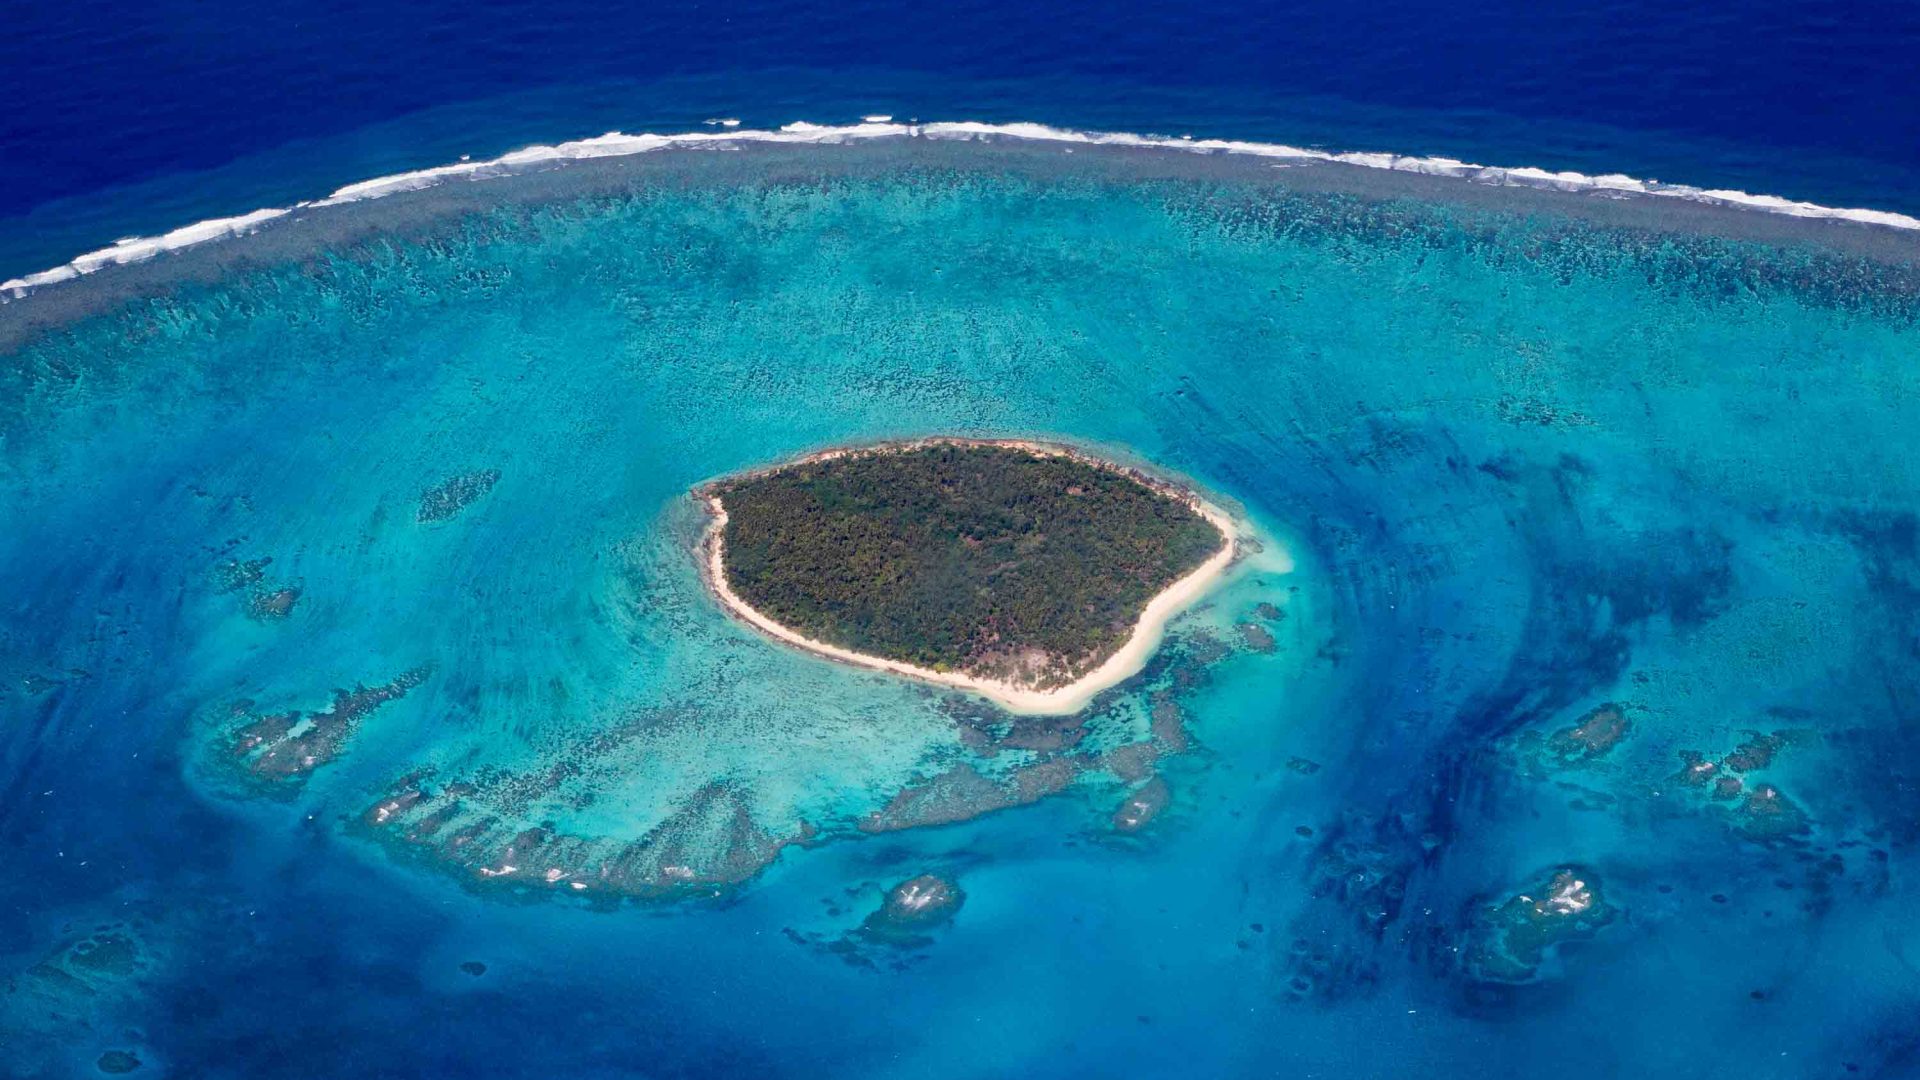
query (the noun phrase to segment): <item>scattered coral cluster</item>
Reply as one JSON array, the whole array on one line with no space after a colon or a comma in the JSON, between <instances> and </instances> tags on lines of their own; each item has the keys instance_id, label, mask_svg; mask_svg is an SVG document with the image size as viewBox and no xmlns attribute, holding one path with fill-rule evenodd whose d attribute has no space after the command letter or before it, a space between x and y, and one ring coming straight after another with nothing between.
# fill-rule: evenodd
<instances>
[{"instance_id":1,"label":"scattered coral cluster","mask_svg":"<svg viewBox=\"0 0 1920 1080\"><path fill-rule=\"evenodd\" d=\"M1513 895L1498 904L1480 909L1467 927L1461 965L1473 978L1499 982L1524 982L1534 979L1548 959L1570 943L1587 940L1616 917L1616 911L1603 900L1597 876L1588 868L1565 867L1554 870L1544 882Z\"/></svg>"},{"instance_id":2,"label":"scattered coral cluster","mask_svg":"<svg viewBox=\"0 0 1920 1080\"><path fill-rule=\"evenodd\" d=\"M501 476L497 469L487 469L455 476L425 491L421 496L416 516L418 522L424 524L438 523L452 519L492 489Z\"/></svg>"},{"instance_id":3,"label":"scattered coral cluster","mask_svg":"<svg viewBox=\"0 0 1920 1080\"><path fill-rule=\"evenodd\" d=\"M239 701L231 707L228 752L243 772L254 780L277 784L300 781L341 754L355 731L368 715L389 702L403 697L427 678L430 668L408 670L385 684L334 691L332 702L325 710L310 712L293 711L263 714L255 711L253 701Z\"/></svg>"},{"instance_id":4,"label":"scattered coral cluster","mask_svg":"<svg viewBox=\"0 0 1920 1080\"><path fill-rule=\"evenodd\" d=\"M268 582L266 571L273 561L270 556L250 560L228 559L215 568L215 581L220 592L244 594L244 611L252 618L262 621L275 621L288 618L302 594L302 587L296 582Z\"/></svg>"},{"instance_id":5,"label":"scattered coral cluster","mask_svg":"<svg viewBox=\"0 0 1920 1080\"><path fill-rule=\"evenodd\" d=\"M553 796L597 754L608 752L624 738L617 731L582 745L551 766L532 772L485 770L457 779L441 779L430 770L408 775L358 817L360 829L397 850L453 872L476 888L514 887L593 898L659 898L711 895L749 879L790 845L813 843L835 836L885 832L961 821L1058 794L1087 774L1108 774L1123 785L1120 805L1112 814L1111 827L1122 835L1142 831L1167 806L1172 794L1154 764L1193 745L1173 687L1202 684L1206 666L1229 654L1212 637L1197 633L1166 648L1137 678L1103 696L1089 712L1065 716L1012 716L974 698L951 695L940 701L972 755L902 789L874 811L851 822L792 822L786 829L770 830L757 821L746 794L723 782L709 783L636 838L590 835L528 820L530 808ZM1136 704L1143 689L1152 704L1145 737L1100 750L1087 749L1089 730L1115 722ZM646 718L636 718L625 727L629 737L647 729Z\"/></svg>"},{"instance_id":6,"label":"scattered coral cluster","mask_svg":"<svg viewBox=\"0 0 1920 1080\"><path fill-rule=\"evenodd\" d=\"M776 835L757 824L743 796L722 783L708 784L635 840L573 834L548 825L530 825L500 810L518 777L497 773L474 780L436 784L430 775L411 776L359 817L366 832L478 884L517 886L597 897L660 898L713 893L751 878L790 844L807 842L816 834L813 826L799 821L784 835Z\"/></svg>"},{"instance_id":7,"label":"scattered coral cluster","mask_svg":"<svg viewBox=\"0 0 1920 1080\"><path fill-rule=\"evenodd\" d=\"M128 1040L139 1036L111 1022L145 990L158 973L159 960L149 939L156 926L144 913L89 922L76 921L63 927L58 941L38 961L8 977L0 991L0 1032L7 1032L4 1067L11 1074L29 1075L55 1055L68 1053L89 1043L104 1044L96 1063L101 1073L131 1072L141 1061Z\"/></svg>"},{"instance_id":8,"label":"scattered coral cluster","mask_svg":"<svg viewBox=\"0 0 1920 1080\"><path fill-rule=\"evenodd\" d=\"M1699 750L1681 750L1683 768L1671 779L1679 785L1712 802L1717 811L1727 814L1734 833L1756 842L1771 843L1802 837L1811 830L1805 812L1773 783L1759 778L1773 765L1779 752L1790 743L1787 732L1748 732L1748 737L1730 752L1715 760Z\"/></svg>"}]
</instances>

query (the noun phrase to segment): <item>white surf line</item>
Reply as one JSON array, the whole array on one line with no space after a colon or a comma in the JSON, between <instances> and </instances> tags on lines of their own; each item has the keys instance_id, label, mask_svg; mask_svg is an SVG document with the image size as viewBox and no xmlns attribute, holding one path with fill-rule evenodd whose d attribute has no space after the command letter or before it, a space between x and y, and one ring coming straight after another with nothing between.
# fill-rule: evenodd
<instances>
[{"instance_id":1,"label":"white surf line","mask_svg":"<svg viewBox=\"0 0 1920 1080\"><path fill-rule=\"evenodd\" d=\"M904 124L875 116L857 124L832 126L798 122L773 130L737 130L733 120L709 121L725 130L671 134L628 134L613 132L589 139L528 147L482 161L465 161L352 183L325 197L282 208L263 208L244 215L206 220L154 237L129 237L54 268L0 282L0 300L20 297L35 289L80 277L106 267L144 261L160 254L247 233L298 210L350 203L461 179L478 180L547 165L640 154L671 148L722 148L748 142L823 145L842 145L883 138L924 138L948 140L998 140L1234 154L1294 162L1321 162L1458 179L1488 185L1667 198L1808 219L1835 220L1920 232L1920 218L1892 211L1832 207L1770 195L1644 180L1620 174L1591 175L1570 171L1554 172L1538 168L1486 166L1445 157L1408 156L1382 152L1328 151L1276 143L1075 130L1034 123L941 122Z\"/></svg>"},{"instance_id":2,"label":"white surf line","mask_svg":"<svg viewBox=\"0 0 1920 1080\"><path fill-rule=\"evenodd\" d=\"M729 519L721 499L710 494L703 497L711 520L703 541L706 582L727 611L769 636L807 651L852 665L896 674L985 696L1014 713L1026 715L1067 715L1081 710L1095 695L1141 671L1161 643L1167 623L1214 587L1240 552L1239 528L1225 512L1191 492L1180 491L1180 496L1224 536L1223 546L1198 567L1154 596L1142 611L1127 641L1099 666L1068 685L1040 691L1002 681L940 671L859 652L806 637L748 605L731 587L724 569L724 529ZM1103 468L1128 470L1068 449L1018 440L949 440L953 442L1023 447L1047 454L1064 453ZM850 448L812 455L781 467L871 451L867 448ZM1172 485L1154 485L1167 491Z\"/></svg>"}]
</instances>

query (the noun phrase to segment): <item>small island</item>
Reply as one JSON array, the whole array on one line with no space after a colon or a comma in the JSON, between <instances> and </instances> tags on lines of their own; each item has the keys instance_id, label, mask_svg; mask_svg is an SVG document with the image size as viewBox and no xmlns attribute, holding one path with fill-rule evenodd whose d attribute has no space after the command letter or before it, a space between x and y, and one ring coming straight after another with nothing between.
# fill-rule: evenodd
<instances>
[{"instance_id":1,"label":"small island","mask_svg":"<svg viewBox=\"0 0 1920 1080\"><path fill-rule=\"evenodd\" d=\"M1021 713L1069 713L1143 666L1167 620L1202 594L1237 553L1232 520L1188 489L1070 448L1032 442L932 439L824 452L767 470L717 481L698 490L712 516L704 553L709 582L725 609L773 637L831 658L977 692Z\"/></svg>"}]
</instances>

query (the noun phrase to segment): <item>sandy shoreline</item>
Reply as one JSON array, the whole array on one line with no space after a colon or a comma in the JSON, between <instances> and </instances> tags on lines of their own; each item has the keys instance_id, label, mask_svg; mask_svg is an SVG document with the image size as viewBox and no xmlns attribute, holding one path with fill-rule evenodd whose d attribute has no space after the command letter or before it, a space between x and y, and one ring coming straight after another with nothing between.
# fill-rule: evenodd
<instances>
[{"instance_id":1,"label":"sandy shoreline","mask_svg":"<svg viewBox=\"0 0 1920 1080\"><path fill-rule=\"evenodd\" d=\"M1025 440L936 438L887 443L880 447L846 447L822 451L773 467L782 470L798 464L887 449L904 449L932 445L996 446L1021 449L1037 454L1066 456L1105 469L1121 472L1159 491L1181 499L1220 531L1225 541L1220 551L1148 601L1127 641L1098 667L1070 684L1045 691L954 673L944 673L894 660L865 654L805 637L751 607L731 589L724 571L724 531L728 518L720 498L709 487L695 491L712 518L702 541L704 578L723 609L769 636L819 656L982 695L1012 712L1034 715L1064 715L1080 710L1098 693L1138 673L1159 645L1168 622L1210 590L1239 554L1239 528L1225 512L1186 489L1115 462L1103 460L1067 446Z\"/></svg>"}]
</instances>

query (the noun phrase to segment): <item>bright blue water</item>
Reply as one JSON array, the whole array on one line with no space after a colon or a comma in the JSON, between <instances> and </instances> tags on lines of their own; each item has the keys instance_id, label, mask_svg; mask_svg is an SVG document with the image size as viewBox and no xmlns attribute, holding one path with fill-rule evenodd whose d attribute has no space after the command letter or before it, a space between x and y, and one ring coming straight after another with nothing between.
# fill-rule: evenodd
<instances>
[{"instance_id":1,"label":"bright blue water","mask_svg":"<svg viewBox=\"0 0 1920 1080\"><path fill-rule=\"evenodd\" d=\"M1912 872L1920 835L1920 484L1912 274L1708 243L1661 246L1545 220L1486 228L1422 207L1381 215L1247 191L945 175L663 194L482 218L432 239L260 271L64 329L0 361L0 1076L97 1076L103 1051L134 1051L143 1076L1473 1076L1553 1070L1588 1076L1920 1076L1920 930ZM794 5L614 7L582 4L122 5L13 5L0 44L0 278L48 267L120 236L309 197L361 178L603 132L901 115L1237 137L1631 175L1920 212L1920 15L1908 4L1671 5ZM1247 515L1269 546L1175 629L1149 677L1102 703L1069 753L983 748L939 698L777 649L719 616L692 571L690 483L829 443L936 431L1069 437L1185 474ZM822 835L711 902L602 904L561 886L490 887L460 858L362 827L363 813L426 769L429 789L482 788L441 833L492 817L484 843L543 822L580 840L582 863L655 837L702 870L805 821ZM426 665L421 686L377 710L305 785L248 788L225 757L237 703L301 712ZM1564 866L1594 881L1613 920L1509 983L1480 976L1491 911ZM903 789L964 764L1001 778L1072 758L1067 790L959 823L869 835L858 827ZM924 947L896 951L853 935L886 886L927 870L953 876L968 902ZM1157 746L1172 805L1141 837L1115 835L1115 748ZM1680 780L1688 750L1720 763L1756 731L1785 740L1726 800ZM1565 761L1539 744L1606 701L1626 708L1628 736L1594 761ZM261 587L302 590L285 620L251 618L220 566L270 556ZM486 468L500 482L452 522L415 521L423 489ZM1177 706L1191 748L1154 729L1154 703ZM1796 808L1783 820L1747 801L1764 783ZM1247 622L1276 634L1273 654L1247 647Z\"/></svg>"},{"instance_id":2,"label":"bright blue water","mask_svg":"<svg viewBox=\"0 0 1920 1080\"><path fill-rule=\"evenodd\" d=\"M1915 1076L1920 924L1915 916L1920 609L1915 301L1894 270L1701 241L1653 244L1588 228L1224 188L938 172L784 187L676 188L476 218L428 236L235 277L53 332L9 356L4 378L0 798L7 1069L21 1076L90 1075L104 1050L134 1051L147 1075L205 1076L1476 1076L1548 1069L1588 1076ZM1157 744L1172 806L1138 838L1108 823L1125 790L1102 758L1055 795L946 826L863 833L900 790L963 763L1008 777L1049 750L982 750L937 696L787 652L729 623L704 596L692 563L691 483L833 442L928 432L1047 434L1131 454L1194 479L1248 517L1267 547L1175 630L1158 665L1091 714L1081 750ZM358 822L424 768L430 789L477 788L442 831L490 821L480 845L542 823L598 854L653 837L704 873L754 830L821 835L710 902L595 904L591 890L482 881L454 847L409 845ZM235 702L302 712L426 664L422 685L376 710L306 784L248 788L227 757ZM1565 866L1594 885L1612 921L1503 982L1482 965L1497 907ZM922 948L896 949L849 937L891 883L931 869L965 888L966 906ZM1757 731L1784 740L1725 800L1680 780L1688 750L1721 762ZM1593 760L1568 760L1539 745L1607 701L1625 708L1627 737ZM252 618L221 564L268 557L261 586L302 589L287 619ZM415 520L422 490L488 468L499 482L449 522ZM1185 717L1186 751L1151 716L1169 703ZM1263 654L1238 629L1263 620L1278 640Z\"/></svg>"},{"instance_id":3,"label":"bright blue water","mask_svg":"<svg viewBox=\"0 0 1920 1080\"><path fill-rule=\"evenodd\" d=\"M1920 51L1920 12L1899 2L1679 5L1648 0L1573 5L1413 3L1363 8L1320 3L896 4L871 2L616 6L560 0L530 13L520 0L312 5L80 2L16 6L0 39L0 222L0 279L56 265L116 238L313 196L355 179L610 130L682 130L721 115L764 126L799 120L840 123L871 111L932 119L1028 120L1107 130L1182 132L1628 175L1786 195L1834 205L1920 211L1920 90L1910 59Z\"/></svg>"}]
</instances>

